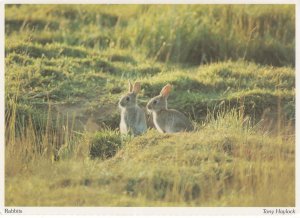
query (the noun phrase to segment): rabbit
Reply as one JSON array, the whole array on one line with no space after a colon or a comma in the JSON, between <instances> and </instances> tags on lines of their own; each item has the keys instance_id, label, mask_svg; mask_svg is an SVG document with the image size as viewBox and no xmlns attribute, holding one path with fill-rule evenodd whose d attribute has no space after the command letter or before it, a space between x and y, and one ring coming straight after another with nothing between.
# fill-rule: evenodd
<instances>
[{"instance_id":1,"label":"rabbit","mask_svg":"<svg viewBox=\"0 0 300 218\"><path fill-rule=\"evenodd\" d=\"M146 118L145 113L137 104L137 95L139 92L141 88L141 84L139 82L135 82L133 86L129 80L129 91L126 95L122 96L119 102L119 107L121 110L120 130L121 134L131 134L134 136L139 135L143 133L147 130Z\"/></svg>"},{"instance_id":2,"label":"rabbit","mask_svg":"<svg viewBox=\"0 0 300 218\"><path fill-rule=\"evenodd\" d=\"M160 95L153 98L148 102L146 107L149 112L152 112L154 125L159 132L164 133L172 133L186 131L193 131L194 129L193 125L189 119L182 113L174 109L168 109L167 106L167 99L172 88L170 84L167 84L167 85L163 87L160 93Z\"/></svg>"}]
</instances>

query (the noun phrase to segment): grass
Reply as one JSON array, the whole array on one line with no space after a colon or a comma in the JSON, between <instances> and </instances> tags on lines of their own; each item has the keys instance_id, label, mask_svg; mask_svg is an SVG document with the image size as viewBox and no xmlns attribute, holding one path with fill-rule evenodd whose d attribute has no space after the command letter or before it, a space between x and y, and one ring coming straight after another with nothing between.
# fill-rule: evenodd
<instances>
[{"instance_id":1,"label":"grass","mask_svg":"<svg viewBox=\"0 0 300 218\"><path fill-rule=\"evenodd\" d=\"M5 20L5 193L5 206L260 206L286 207L295 205L295 37L294 30L295 14L293 5L228 5L224 6L214 5L99 5L6 5ZM139 95L139 106L144 107L149 99L157 95L165 84L170 83L174 86L168 100L168 107L178 109L193 121L196 131L190 133L162 134L151 128L144 135L133 138L121 138L118 131L120 117L117 102L121 95L127 91L128 80L141 81L142 89Z\"/></svg>"},{"instance_id":2,"label":"grass","mask_svg":"<svg viewBox=\"0 0 300 218\"><path fill-rule=\"evenodd\" d=\"M88 159L87 153L80 157L74 155L63 161L52 162L46 158L34 160L17 171L11 168L19 165L7 160L6 171L6 205L39 206L157 206L272 206L294 206L295 188L294 138L281 135L277 137L262 133L247 122L241 123L240 118L236 112L232 112L220 114L208 121L206 126L193 133L170 134L159 134L153 130L140 137L135 138L126 143L122 149L112 158L105 161ZM83 140L78 144L82 151L87 144ZM289 177L290 185L285 186ZM47 178L53 178L50 182Z\"/></svg>"},{"instance_id":3,"label":"grass","mask_svg":"<svg viewBox=\"0 0 300 218\"><path fill-rule=\"evenodd\" d=\"M153 59L168 62L176 62L193 64L208 63L213 61L236 60L240 58L258 63L279 66L289 65L295 67L295 7L291 5L283 5L279 6L273 5L192 5L146 5L142 6L136 5L121 6L113 5L93 5L82 7L78 5L68 5L60 6L46 5L34 7L28 5L16 6L7 6L6 16L6 33L12 38L23 38L44 44L57 42L70 45L81 45L95 49L118 48L137 49L142 50L147 56ZM17 34L18 30L29 33L22 36ZM32 30L41 32L41 34L31 34Z\"/></svg>"}]
</instances>

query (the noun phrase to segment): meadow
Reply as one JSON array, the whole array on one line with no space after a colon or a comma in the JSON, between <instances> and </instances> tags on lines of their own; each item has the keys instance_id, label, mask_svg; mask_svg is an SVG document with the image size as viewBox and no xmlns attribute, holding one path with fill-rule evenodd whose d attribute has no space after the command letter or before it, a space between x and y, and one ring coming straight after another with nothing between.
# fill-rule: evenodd
<instances>
[{"instance_id":1,"label":"meadow","mask_svg":"<svg viewBox=\"0 0 300 218\"><path fill-rule=\"evenodd\" d=\"M281 207L295 206L295 7L290 5L92 5L5 5L5 206L234 206ZM173 84L173 90L168 99L168 106L184 113L193 123L196 130L188 133L162 134L155 130L148 114L149 129L145 134L135 137L121 137L119 131L120 113L117 100L127 91L128 81L141 81L142 89L137 103L144 108L149 99L159 94L162 87L168 83Z\"/></svg>"}]
</instances>

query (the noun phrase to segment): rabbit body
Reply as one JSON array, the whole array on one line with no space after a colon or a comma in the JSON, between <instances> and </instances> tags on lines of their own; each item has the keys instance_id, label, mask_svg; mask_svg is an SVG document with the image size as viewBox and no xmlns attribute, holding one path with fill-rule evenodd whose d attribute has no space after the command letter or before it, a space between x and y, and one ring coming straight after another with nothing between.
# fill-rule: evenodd
<instances>
[{"instance_id":1,"label":"rabbit body","mask_svg":"<svg viewBox=\"0 0 300 218\"><path fill-rule=\"evenodd\" d=\"M192 131L193 129L193 125L185 115L178 111L173 109L165 109L167 110L162 110L158 112L153 112L153 121L156 128L159 132L164 133L172 133L186 131Z\"/></svg>"},{"instance_id":2,"label":"rabbit body","mask_svg":"<svg viewBox=\"0 0 300 218\"><path fill-rule=\"evenodd\" d=\"M171 90L171 86L172 85L168 84L162 90L159 96L157 96L153 98L148 102L147 106L147 110L151 112L152 112L154 125L159 132L164 133L172 133L186 131L193 131L194 127L190 120L182 113L174 109L168 109L167 106L167 98Z\"/></svg>"},{"instance_id":3,"label":"rabbit body","mask_svg":"<svg viewBox=\"0 0 300 218\"><path fill-rule=\"evenodd\" d=\"M121 111L120 130L121 134L126 134L139 135L143 133L147 130L146 118L145 113L137 104L137 95L140 90L140 83L136 82L133 87L129 81L129 93L128 93L120 99L119 104L120 109L121 107Z\"/></svg>"},{"instance_id":4,"label":"rabbit body","mask_svg":"<svg viewBox=\"0 0 300 218\"><path fill-rule=\"evenodd\" d=\"M143 133L147 130L146 119L144 112L137 104L135 107L127 108L122 109L121 114L120 128L120 132L123 134L127 134L130 133L134 135L139 135Z\"/></svg>"}]
</instances>

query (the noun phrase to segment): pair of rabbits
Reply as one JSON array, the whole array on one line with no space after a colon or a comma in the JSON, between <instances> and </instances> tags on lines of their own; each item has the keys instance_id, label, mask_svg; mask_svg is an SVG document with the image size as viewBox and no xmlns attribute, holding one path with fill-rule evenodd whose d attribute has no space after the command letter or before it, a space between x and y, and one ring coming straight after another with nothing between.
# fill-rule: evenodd
<instances>
[{"instance_id":1,"label":"pair of rabbits","mask_svg":"<svg viewBox=\"0 0 300 218\"><path fill-rule=\"evenodd\" d=\"M192 124L190 120L182 113L176 110L167 108L167 99L170 93L172 85L168 84L163 87L159 95L153 98L148 102L146 107L148 111L152 113L153 117L153 122L157 130L162 133L172 133L186 131L191 131L194 129ZM129 92L121 98L119 102L119 106L121 109L121 113L120 130L121 134L128 134L139 135L143 133L147 130L147 126L145 112L138 106L137 101L137 95L141 89L141 85L139 82L135 82L133 86L129 81Z\"/></svg>"}]
</instances>

